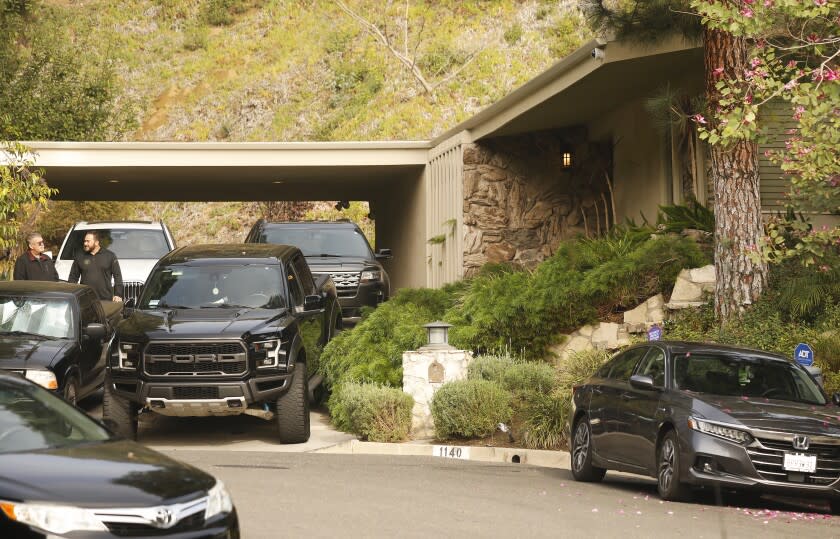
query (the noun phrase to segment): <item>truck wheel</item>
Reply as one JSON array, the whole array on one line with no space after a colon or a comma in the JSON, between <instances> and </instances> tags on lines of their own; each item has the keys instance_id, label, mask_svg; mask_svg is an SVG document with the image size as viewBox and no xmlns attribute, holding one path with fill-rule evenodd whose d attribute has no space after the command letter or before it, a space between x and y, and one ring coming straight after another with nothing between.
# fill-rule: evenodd
<instances>
[{"instance_id":1,"label":"truck wheel","mask_svg":"<svg viewBox=\"0 0 840 539\"><path fill-rule=\"evenodd\" d=\"M291 382L291 387L276 400L276 417L280 442L285 444L304 443L310 438L310 426L309 403L307 387L307 372L305 363L297 362Z\"/></svg>"},{"instance_id":2,"label":"truck wheel","mask_svg":"<svg viewBox=\"0 0 840 539\"><path fill-rule=\"evenodd\" d=\"M71 376L66 379L64 388L62 394L65 401L74 406L78 405L77 404L78 398L78 385L74 377Z\"/></svg>"},{"instance_id":3,"label":"truck wheel","mask_svg":"<svg viewBox=\"0 0 840 539\"><path fill-rule=\"evenodd\" d=\"M137 405L116 395L109 380L106 380L103 393L103 406L102 415L103 423L114 432L119 435L131 440L136 440L138 428Z\"/></svg>"}]
</instances>

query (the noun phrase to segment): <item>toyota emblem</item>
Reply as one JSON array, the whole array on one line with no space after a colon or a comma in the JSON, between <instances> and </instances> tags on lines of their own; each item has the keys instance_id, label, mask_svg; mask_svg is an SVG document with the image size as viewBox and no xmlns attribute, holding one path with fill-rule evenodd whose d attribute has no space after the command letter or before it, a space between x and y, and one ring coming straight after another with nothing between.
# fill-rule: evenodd
<instances>
[{"instance_id":1,"label":"toyota emblem","mask_svg":"<svg viewBox=\"0 0 840 539\"><path fill-rule=\"evenodd\" d=\"M169 528L174 524L175 520L175 515L170 509L166 508L159 508L156 513L154 523L158 528Z\"/></svg>"},{"instance_id":2,"label":"toyota emblem","mask_svg":"<svg viewBox=\"0 0 840 539\"><path fill-rule=\"evenodd\" d=\"M795 435L793 438L793 445L794 449L801 450L808 450L810 444L808 436L800 435Z\"/></svg>"}]
</instances>

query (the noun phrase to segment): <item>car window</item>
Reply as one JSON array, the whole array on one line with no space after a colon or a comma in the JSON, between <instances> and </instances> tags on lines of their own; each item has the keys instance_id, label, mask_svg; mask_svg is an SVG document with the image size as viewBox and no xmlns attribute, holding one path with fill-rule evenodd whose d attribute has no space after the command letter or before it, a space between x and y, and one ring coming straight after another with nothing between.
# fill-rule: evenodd
<instances>
[{"instance_id":1,"label":"car window","mask_svg":"<svg viewBox=\"0 0 840 539\"><path fill-rule=\"evenodd\" d=\"M304 297L303 290L301 286L300 281L294 271L294 268L290 266L288 269L287 278L292 305L299 311L303 309Z\"/></svg>"},{"instance_id":2,"label":"car window","mask_svg":"<svg viewBox=\"0 0 840 539\"><path fill-rule=\"evenodd\" d=\"M744 355L703 352L676 355L674 359L674 386L681 390L725 396L751 397L784 400L824 405L826 401L823 393L806 372L798 366L789 362Z\"/></svg>"},{"instance_id":3,"label":"car window","mask_svg":"<svg viewBox=\"0 0 840 539\"><path fill-rule=\"evenodd\" d=\"M46 337L70 339L74 337L73 311L69 300L63 299L10 296L0 296L0 334L21 332L39 335Z\"/></svg>"},{"instance_id":4,"label":"car window","mask_svg":"<svg viewBox=\"0 0 840 539\"><path fill-rule=\"evenodd\" d=\"M294 267L295 273L298 277L302 288L305 295L312 295L316 293L315 288L314 281L308 265L303 257L297 254L292 260L292 266Z\"/></svg>"},{"instance_id":5,"label":"car window","mask_svg":"<svg viewBox=\"0 0 840 539\"><path fill-rule=\"evenodd\" d=\"M96 323L100 321L96 307L97 302L98 304L98 299L91 290L89 294L87 292L82 294L80 308L81 306L81 324L82 328L91 323Z\"/></svg>"},{"instance_id":6,"label":"car window","mask_svg":"<svg viewBox=\"0 0 840 539\"><path fill-rule=\"evenodd\" d=\"M98 230L101 247L109 249L117 255L118 259L159 259L170 251L163 229L128 229L112 228ZM85 234L90 230L73 230L67 239L60 255L60 260L72 260L83 251L82 247Z\"/></svg>"},{"instance_id":7,"label":"car window","mask_svg":"<svg viewBox=\"0 0 840 539\"><path fill-rule=\"evenodd\" d=\"M285 307L284 290L280 266L276 264L214 264L212 265L175 265L158 267L149 278L138 305L142 309L157 309L174 308L185 309L218 307L222 308L235 307L278 309Z\"/></svg>"},{"instance_id":8,"label":"car window","mask_svg":"<svg viewBox=\"0 0 840 539\"><path fill-rule=\"evenodd\" d=\"M664 387L665 383L665 355L664 351L657 347L652 347L639 365L636 374L650 376L653 380L656 387Z\"/></svg>"},{"instance_id":9,"label":"car window","mask_svg":"<svg viewBox=\"0 0 840 539\"><path fill-rule=\"evenodd\" d=\"M640 347L629 350L618 356L612 361L612 365L608 377L612 379L624 380L628 380L633 372L637 364L647 351L648 347Z\"/></svg>"},{"instance_id":10,"label":"car window","mask_svg":"<svg viewBox=\"0 0 840 539\"><path fill-rule=\"evenodd\" d=\"M111 437L108 431L90 419L81 411L68 404L58 397L36 385L14 380L0 380L0 454L54 448L107 440Z\"/></svg>"},{"instance_id":11,"label":"car window","mask_svg":"<svg viewBox=\"0 0 840 539\"><path fill-rule=\"evenodd\" d=\"M316 257L320 256L333 257L352 257L369 259L373 258L372 252L364 235L358 229L347 227L302 227L298 228L283 225L275 226L267 225L252 241L259 243L267 243L293 245L299 248L305 257Z\"/></svg>"}]
</instances>

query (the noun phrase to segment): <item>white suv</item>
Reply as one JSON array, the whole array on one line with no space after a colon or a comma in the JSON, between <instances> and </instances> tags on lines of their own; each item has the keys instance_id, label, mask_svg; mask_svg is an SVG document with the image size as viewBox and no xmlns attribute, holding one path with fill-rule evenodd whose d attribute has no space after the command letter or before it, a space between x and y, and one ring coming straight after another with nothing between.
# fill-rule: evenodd
<instances>
[{"instance_id":1,"label":"white suv","mask_svg":"<svg viewBox=\"0 0 840 539\"><path fill-rule=\"evenodd\" d=\"M136 221L100 221L98 222L79 222L72 226L64 240L55 261L55 265L61 280L68 280L74 257L82 250L84 235L89 231L98 231L100 238L101 246L115 253L119 260L124 286L124 300L137 297L152 268L161 257L175 248L175 243L166 225L160 222Z\"/></svg>"}]
</instances>

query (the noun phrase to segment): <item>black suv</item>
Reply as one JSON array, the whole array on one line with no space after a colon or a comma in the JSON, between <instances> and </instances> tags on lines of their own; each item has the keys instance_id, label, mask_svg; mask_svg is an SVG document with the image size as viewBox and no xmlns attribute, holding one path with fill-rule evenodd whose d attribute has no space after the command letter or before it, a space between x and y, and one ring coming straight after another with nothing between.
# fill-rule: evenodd
<instances>
[{"instance_id":1,"label":"black suv","mask_svg":"<svg viewBox=\"0 0 840 539\"><path fill-rule=\"evenodd\" d=\"M127 437L136 438L138 410L144 409L166 416L215 416L249 414L276 422L281 443L303 443L310 436L309 401L321 377L307 375L316 372L321 350L341 326L341 314L334 285L329 277L312 275L300 250L289 245L200 245L178 249L163 257L153 270L136 305L126 302L127 318L118 325L108 365L103 400L103 422Z\"/></svg>"},{"instance_id":2,"label":"black suv","mask_svg":"<svg viewBox=\"0 0 840 539\"><path fill-rule=\"evenodd\" d=\"M354 222L344 221L268 222L261 219L255 223L245 239L245 243L272 243L294 245L301 249L313 273L328 273L335 283L343 315L348 320L359 319L361 306L374 306L390 297L390 280L380 260L392 258L391 249L380 249L375 255L361 230Z\"/></svg>"}]
</instances>

